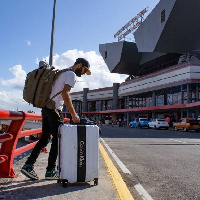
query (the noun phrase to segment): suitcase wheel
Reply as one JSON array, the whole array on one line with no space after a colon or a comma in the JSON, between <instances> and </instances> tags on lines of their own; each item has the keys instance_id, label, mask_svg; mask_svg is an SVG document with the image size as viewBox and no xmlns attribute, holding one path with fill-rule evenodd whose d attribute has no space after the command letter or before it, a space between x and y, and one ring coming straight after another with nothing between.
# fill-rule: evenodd
<instances>
[{"instance_id":1,"label":"suitcase wheel","mask_svg":"<svg viewBox=\"0 0 200 200\"><path fill-rule=\"evenodd\" d=\"M95 186L98 185L98 178L95 178L94 180L94 184Z\"/></svg>"},{"instance_id":2,"label":"suitcase wheel","mask_svg":"<svg viewBox=\"0 0 200 200\"><path fill-rule=\"evenodd\" d=\"M63 187L67 187L67 183L69 183L67 181L63 181L62 183Z\"/></svg>"},{"instance_id":3,"label":"suitcase wheel","mask_svg":"<svg viewBox=\"0 0 200 200\"><path fill-rule=\"evenodd\" d=\"M67 179L63 180L59 179L57 181L58 184L62 184L64 186L62 187L67 187L68 181Z\"/></svg>"}]
</instances>

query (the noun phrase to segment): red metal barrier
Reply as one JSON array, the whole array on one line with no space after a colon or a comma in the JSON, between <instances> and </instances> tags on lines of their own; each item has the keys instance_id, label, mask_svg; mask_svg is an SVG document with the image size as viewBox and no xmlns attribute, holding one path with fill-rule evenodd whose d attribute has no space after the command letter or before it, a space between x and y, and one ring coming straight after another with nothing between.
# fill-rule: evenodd
<instances>
[{"instance_id":1,"label":"red metal barrier","mask_svg":"<svg viewBox=\"0 0 200 200\"><path fill-rule=\"evenodd\" d=\"M7 133L0 135L0 143L2 143L0 151L0 177L3 178L13 178L17 177L15 173L14 174L13 165L14 157L19 155L29 150L35 146L37 142L37 141L19 148L17 150L16 147L19 138L35 134L41 134L42 132L41 128L29 130L22 131L22 127L23 128L26 121L27 120L42 120L41 115L34 114L30 113L26 113L22 111L18 112L14 111L0 110L0 120L12 120L7 131ZM65 122L69 122L69 119L64 119Z\"/></svg>"}]
</instances>

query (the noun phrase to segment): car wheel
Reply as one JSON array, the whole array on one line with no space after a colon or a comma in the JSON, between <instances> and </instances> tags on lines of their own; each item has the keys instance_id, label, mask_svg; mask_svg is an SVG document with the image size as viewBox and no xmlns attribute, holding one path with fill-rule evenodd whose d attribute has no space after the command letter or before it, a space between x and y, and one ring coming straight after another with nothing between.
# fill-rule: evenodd
<instances>
[{"instance_id":1,"label":"car wheel","mask_svg":"<svg viewBox=\"0 0 200 200\"><path fill-rule=\"evenodd\" d=\"M156 125L155 124L154 129L157 129Z\"/></svg>"},{"instance_id":2,"label":"car wheel","mask_svg":"<svg viewBox=\"0 0 200 200\"><path fill-rule=\"evenodd\" d=\"M185 126L184 128L183 126L183 131L186 132L188 131Z\"/></svg>"},{"instance_id":3,"label":"car wheel","mask_svg":"<svg viewBox=\"0 0 200 200\"><path fill-rule=\"evenodd\" d=\"M177 127L175 126L174 125L174 130L177 131L178 131Z\"/></svg>"}]
</instances>

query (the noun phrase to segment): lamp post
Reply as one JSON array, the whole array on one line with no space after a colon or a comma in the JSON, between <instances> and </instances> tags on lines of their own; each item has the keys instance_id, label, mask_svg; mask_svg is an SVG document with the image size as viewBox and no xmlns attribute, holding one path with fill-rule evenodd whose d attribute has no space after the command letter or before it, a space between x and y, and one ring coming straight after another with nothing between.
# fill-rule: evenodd
<instances>
[{"instance_id":1,"label":"lamp post","mask_svg":"<svg viewBox=\"0 0 200 200\"><path fill-rule=\"evenodd\" d=\"M54 39L54 30L55 22L56 8L56 0L54 0L53 14L52 23L51 39L50 52L49 61L49 65L52 66L53 64L53 53Z\"/></svg>"}]
</instances>

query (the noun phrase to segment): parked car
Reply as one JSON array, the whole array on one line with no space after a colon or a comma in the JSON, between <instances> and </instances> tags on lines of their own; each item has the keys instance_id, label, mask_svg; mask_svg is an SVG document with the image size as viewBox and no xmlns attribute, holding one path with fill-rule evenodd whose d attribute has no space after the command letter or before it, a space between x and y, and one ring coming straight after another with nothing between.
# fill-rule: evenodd
<instances>
[{"instance_id":1,"label":"parked car","mask_svg":"<svg viewBox=\"0 0 200 200\"><path fill-rule=\"evenodd\" d=\"M100 127L91 119L88 118L84 116L82 116L80 117L81 123L81 124L88 125L97 125L99 128L99 133L101 136L102 131Z\"/></svg>"},{"instance_id":2,"label":"parked car","mask_svg":"<svg viewBox=\"0 0 200 200\"><path fill-rule=\"evenodd\" d=\"M167 130L169 129L169 125L167 121L165 119L161 119L157 118L159 119L154 119L150 120L149 124L148 122L149 128L152 128L159 129L163 128Z\"/></svg>"},{"instance_id":3,"label":"parked car","mask_svg":"<svg viewBox=\"0 0 200 200\"><path fill-rule=\"evenodd\" d=\"M82 123L88 125L86 124L91 125L96 125L96 123L92 120L84 116L80 116L82 117L80 118Z\"/></svg>"},{"instance_id":4,"label":"parked car","mask_svg":"<svg viewBox=\"0 0 200 200\"><path fill-rule=\"evenodd\" d=\"M138 127L139 128L148 127L149 120L146 118L139 118ZM137 123L135 119L133 122L132 120L129 124L131 128L136 128L137 127Z\"/></svg>"},{"instance_id":5,"label":"parked car","mask_svg":"<svg viewBox=\"0 0 200 200\"><path fill-rule=\"evenodd\" d=\"M187 131L192 130L199 131L200 129L200 122L198 120L190 118L182 118L179 122L175 122L173 125L174 130L176 131L180 129L180 130Z\"/></svg>"}]
</instances>

